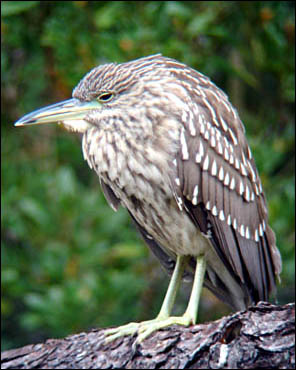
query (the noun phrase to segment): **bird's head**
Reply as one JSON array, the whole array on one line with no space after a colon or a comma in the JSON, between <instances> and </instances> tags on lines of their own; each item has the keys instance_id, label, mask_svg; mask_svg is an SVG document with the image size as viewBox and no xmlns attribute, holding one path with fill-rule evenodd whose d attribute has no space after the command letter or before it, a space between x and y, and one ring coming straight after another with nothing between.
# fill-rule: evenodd
<instances>
[{"instance_id":1,"label":"bird's head","mask_svg":"<svg viewBox=\"0 0 296 370\"><path fill-rule=\"evenodd\" d=\"M79 83L73 91L72 98L34 111L24 116L15 123L15 126L20 126L47 123L61 123L69 130L84 133L90 128L96 126L99 128L103 125L110 126L110 122L114 122L119 119L133 126L136 130L137 122L141 121L140 117L145 115L143 109L147 114L147 109L153 109L155 115L160 114L165 114L164 109L165 102L161 101L164 96L161 92L163 89L163 80L169 76L168 70L164 67L169 59L158 54L143 58L130 62L119 64L112 63L99 66L91 70Z\"/></svg>"}]
</instances>

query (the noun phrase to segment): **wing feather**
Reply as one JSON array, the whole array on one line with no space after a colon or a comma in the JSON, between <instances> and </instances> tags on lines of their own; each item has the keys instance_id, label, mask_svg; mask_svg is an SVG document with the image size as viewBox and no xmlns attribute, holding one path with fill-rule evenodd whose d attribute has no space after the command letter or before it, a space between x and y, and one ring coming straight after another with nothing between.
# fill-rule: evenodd
<instances>
[{"instance_id":1,"label":"wing feather","mask_svg":"<svg viewBox=\"0 0 296 370\"><path fill-rule=\"evenodd\" d=\"M118 199L113 191L110 186L105 183L101 177L99 177L100 181L101 188L106 199L108 203L114 211L117 211L120 204L120 199Z\"/></svg>"},{"instance_id":2,"label":"wing feather","mask_svg":"<svg viewBox=\"0 0 296 370\"><path fill-rule=\"evenodd\" d=\"M269 295L275 288L275 277L279 274L281 267L279 254L276 247L274 234L268 225L268 220L266 203L258 173L244 134L244 128L236 112L230 104L226 96L221 92L213 99L217 105L219 99L221 108L214 104L214 108L206 101L207 95L203 92L197 103L194 118L195 130L192 129L192 123L183 122L182 135L182 141L175 161L177 175L180 180L178 184L174 184L173 189L181 204L185 205L184 210L194 222L199 230L209 238L214 249L234 280L239 284L245 295L245 301L247 305L260 300L267 300ZM235 306L240 306L232 296L231 289L221 281L217 283L219 279L219 271L210 271L210 267L206 276L206 285L219 296L223 295L225 301ZM181 150L186 144L186 156ZM216 285L212 283L216 278ZM226 292L222 293L224 287Z\"/></svg>"}]
</instances>

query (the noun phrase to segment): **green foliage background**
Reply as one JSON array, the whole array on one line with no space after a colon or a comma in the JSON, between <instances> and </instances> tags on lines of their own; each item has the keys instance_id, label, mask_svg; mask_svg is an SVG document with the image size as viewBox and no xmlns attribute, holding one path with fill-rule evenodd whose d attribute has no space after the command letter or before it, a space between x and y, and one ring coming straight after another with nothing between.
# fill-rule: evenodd
<instances>
[{"instance_id":1,"label":"green foliage background","mask_svg":"<svg viewBox=\"0 0 296 370\"><path fill-rule=\"evenodd\" d=\"M247 129L247 134L263 183L269 204L270 222L276 233L283 260L282 284L279 289L279 304L293 300L294 268L294 100L294 73L295 33L294 2L282 1L223 2L189 1L116 1L2 1L1 8L2 53L1 57L2 179L2 215L1 219L2 241L2 348L12 348L53 337L60 337L94 327L117 325L133 320L150 319L157 313L168 282L167 277L137 235L125 211L113 212L106 203L99 189L98 179L83 160L81 151L80 138L52 125L38 127L16 128L12 125L20 116L42 106L70 97L72 89L88 70L97 65L108 62L121 62L158 52L177 59L211 77L214 82L228 93ZM212 320L227 312L226 308L206 291L202 301L200 320ZM186 286L178 302L177 313L181 313L188 294Z\"/></svg>"}]
</instances>

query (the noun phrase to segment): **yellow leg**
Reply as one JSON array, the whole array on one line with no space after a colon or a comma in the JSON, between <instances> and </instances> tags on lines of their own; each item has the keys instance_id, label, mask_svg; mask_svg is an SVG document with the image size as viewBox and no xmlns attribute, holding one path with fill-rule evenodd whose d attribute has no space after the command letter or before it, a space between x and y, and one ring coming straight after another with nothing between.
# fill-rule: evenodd
<instances>
[{"instance_id":1,"label":"yellow leg","mask_svg":"<svg viewBox=\"0 0 296 370\"><path fill-rule=\"evenodd\" d=\"M146 326L160 320L163 320L168 318L172 310L175 300L178 289L181 281L182 275L184 270L186 257L182 256L177 256L176 264L164 299L161 309L158 315L155 319L142 322L138 323L134 322L115 328L109 329L105 331L106 342L110 342L114 340L119 337L129 335L134 335L138 330L142 326Z\"/></svg>"},{"instance_id":2,"label":"yellow leg","mask_svg":"<svg viewBox=\"0 0 296 370\"><path fill-rule=\"evenodd\" d=\"M131 323L117 328L106 330L105 334L107 343L108 342L112 341L119 337L127 335L133 335L138 332L136 343L140 343L153 332L165 327L175 324L187 326L191 324L195 324L196 322L199 300L203 283L203 280L206 267L206 263L203 256L196 258L196 267L191 294L187 308L183 316L169 316L172 310L178 288L180 284L186 261L186 257L178 255L175 268L161 309L158 315L155 319L138 323Z\"/></svg>"}]
</instances>

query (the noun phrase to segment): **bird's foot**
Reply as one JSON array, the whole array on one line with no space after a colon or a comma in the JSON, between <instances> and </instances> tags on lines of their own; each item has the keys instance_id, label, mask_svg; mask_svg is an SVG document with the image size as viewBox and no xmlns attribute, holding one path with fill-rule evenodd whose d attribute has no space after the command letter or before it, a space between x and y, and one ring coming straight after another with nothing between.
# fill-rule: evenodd
<instances>
[{"instance_id":1,"label":"bird's foot","mask_svg":"<svg viewBox=\"0 0 296 370\"><path fill-rule=\"evenodd\" d=\"M109 329L105 331L105 342L107 343L111 342L116 339L123 336L138 334L137 338L134 344L134 346L144 341L149 335L158 330L175 324L184 326L188 326L193 323L192 318L188 315L181 316L174 316L162 318L158 317L152 320L137 323L133 322L116 328Z\"/></svg>"},{"instance_id":2,"label":"bird's foot","mask_svg":"<svg viewBox=\"0 0 296 370\"><path fill-rule=\"evenodd\" d=\"M159 331L158 330L175 324L185 326L189 326L192 322L191 318L187 316L183 315L185 316L173 316L162 319L156 318L156 319L146 322L145 321L143 326L141 325L138 330L138 336L136 342L139 343L143 342L147 337L155 331Z\"/></svg>"},{"instance_id":3,"label":"bird's foot","mask_svg":"<svg viewBox=\"0 0 296 370\"><path fill-rule=\"evenodd\" d=\"M131 335L132 336L137 333L138 330L140 325L144 323L145 322L139 323L135 322L131 322L131 323L114 328L109 329L105 330L104 334L105 336L105 343L109 343L120 337Z\"/></svg>"}]
</instances>

